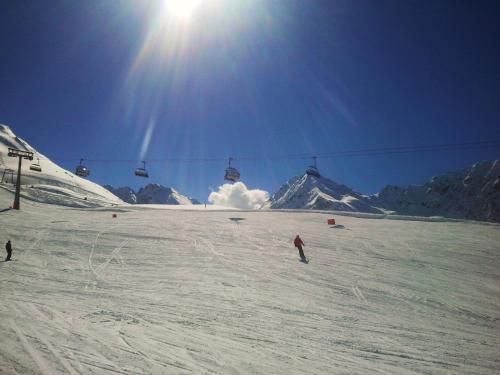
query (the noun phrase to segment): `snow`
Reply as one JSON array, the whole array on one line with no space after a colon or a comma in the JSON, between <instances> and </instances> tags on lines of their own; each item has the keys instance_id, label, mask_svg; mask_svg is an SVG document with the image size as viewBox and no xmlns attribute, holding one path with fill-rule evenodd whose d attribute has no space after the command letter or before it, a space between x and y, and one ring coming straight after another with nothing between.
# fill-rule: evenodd
<instances>
[{"instance_id":1,"label":"snow","mask_svg":"<svg viewBox=\"0 0 500 375\"><path fill-rule=\"evenodd\" d=\"M163 186L156 183L150 183L140 188L138 192L134 192L133 188L127 187L123 187L115 188L109 185L105 185L104 187L125 202L133 204L148 204L187 205L200 204L195 198L189 198L181 194L173 188Z\"/></svg>"},{"instance_id":2,"label":"snow","mask_svg":"<svg viewBox=\"0 0 500 375\"><path fill-rule=\"evenodd\" d=\"M130 208L133 209L137 208L142 209L155 209L172 210L195 211L241 211L237 208L223 206L207 204L206 206L202 204L190 205L182 205L148 204L137 204Z\"/></svg>"},{"instance_id":3,"label":"snow","mask_svg":"<svg viewBox=\"0 0 500 375\"><path fill-rule=\"evenodd\" d=\"M382 209L372 206L367 197L362 195L343 185L337 183L324 177L318 177L311 175L305 174L301 176L295 176L282 186L271 198L270 203L265 206L275 209L301 209L305 208L310 209L347 211L374 213L384 213Z\"/></svg>"},{"instance_id":4,"label":"snow","mask_svg":"<svg viewBox=\"0 0 500 375\"><path fill-rule=\"evenodd\" d=\"M141 188L137 194L137 203L160 203L173 204L188 205L192 205L191 200L178 192L174 189L165 187L159 184L147 184L145 187Z\"/></svg>"},{"instance_id":5,"label":"snow","mask_svg":"<svg viewBox=\"0 0 500 375\"><path fill-rule=\"evenodd\" d=\"M420 186L410 186L405 188L394 186L387 186L376 195L369 198L372 203L405 215L420 215L425 216L438 215L453 218L462 218L500 222L500 161L485 161L477 163L468 168L458 171L450 172L434 177L428 182Z\"/></svg>"},{"instance_id":6,"label":"snow","mask_svg":"<svg viewBox=\"0 0 500 375\"><path fill-rule=\"evenodd\" d=\"M423 185L403 187L387 185L378 193L371 196L362 195L345 186L323 177L317 177L306 174L292 178L279 189L266 204L264 208L330 210L385 214L396 214L410 216L440 216L451 218L500 222L500 161L482 161L460 171L449 172L433 178Z\"/></svg>"},{"instance_id":7,"label":"snow","mask_svg":"<svg viewBox=\"0 0 500 375\"><path fill-rule=\"evenodd\" d=\"M4 210L12 201L12 193L0 188L0 239L12 239L14 261L0 263L1 302L0 307L0 374L195 374L499 374L500 298L499 225L458 222L435 222L392 220L336 216L337 226L326 225L329 214L313 212L220 210L214 207L128 205L106 208L73 208L42 204L28 199L22 202L22 211ZM298 232L304 240L310 264L301 263L291 241Z\"/></svg>"},{"instance_id":8,"label":"snow","mask_svg":"<svg viewBox=\"0 0 500 375\"><path fill-rule=\"evenodd\" d=\"M2 176L5 169L11 169L15 171L13 179L8 175L8 182L0 184L5 189L14 190L13 182L17 179L18 158L8 157L8 148L13 148L34 153L34 161L23 160L21 181L22 185L21 195L26 198L55 204L82 207L90 207L101 205L123 204L121 200L101 186L90 181L79 177L72 173L58 166L23 140L15 135L8 126L0 124L0 176ZM43 172L30 171L30 164L39 161Z\"/></svg>"},{"instance_id":9,"label":"snow","mask_svg":"<svg viewBox=\"0 0 500 375\"><path fill-rule=\"evenodd\" d=\"M113 186L109 185L104 185L104 188L111 192L122 200L127 203L133 204L137 204L137 197L135 191L131 188L127 186L125 187L114 188Z\"/></svg>"}]
</instances>

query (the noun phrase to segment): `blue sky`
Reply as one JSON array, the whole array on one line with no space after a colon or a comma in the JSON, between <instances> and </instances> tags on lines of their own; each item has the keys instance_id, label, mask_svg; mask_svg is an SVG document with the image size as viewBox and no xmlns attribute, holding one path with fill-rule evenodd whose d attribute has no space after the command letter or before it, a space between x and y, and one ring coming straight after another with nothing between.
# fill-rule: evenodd
<instances>
[{"instance_id":1,"label":"blue sky","mask_svg":"<svg viewBox=\"0 0 500 375\"><path fill-rule=\"evenodd\" d=\"M500 3L492 1L278 0L204 0L186 17L177 17L168 7L168 1L100 0L77 1L15 0L0 2L0 121L62 166L72 170L80 158L114 161L88 161L92 180L97 183L137 187L156 181L202 200L223 182L224 159L233 155L247 187L274 191L287 179L302 172L311 161L283 155L316 154L355 149L454 143L500 139ZM436 174L467 166L479 160L500 158L498 147L456 151L325 158L317 160L322 174L364 193L374 193L387 184L419 184ZM152 178L145 180L133 176L133 170L145 158Z\"/></svg>"}]
</instances>

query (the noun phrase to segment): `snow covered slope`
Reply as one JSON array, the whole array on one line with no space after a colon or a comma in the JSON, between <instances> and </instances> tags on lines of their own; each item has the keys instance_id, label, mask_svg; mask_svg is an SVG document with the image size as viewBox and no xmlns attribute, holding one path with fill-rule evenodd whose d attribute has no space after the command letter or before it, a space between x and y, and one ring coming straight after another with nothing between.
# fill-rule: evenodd
<instances>
[{"instance_id":1,"label":"snow covered slope","mask_svg":"<svg viewBox=\"0 0 500 375\"><path fill-rule=\"evenodd\" d=\"M186 205L199 204L199 202L195 199L184 196L172 188L166 187L156 183L151 183L141 188L137 193L131 187L114 188L108 184L104 187L127 203L136 204L153 204Z\"/></svg>"},{"instance_id":2,"label":"snow covered slope","mask_svg":"<svg viewBox=\"0 0 500 375\"><path fill-rule=\"evenodd\" d=\"M345 186L323 177L318 177L311 175L306 174L294 177L281 187L271 198L269 207L275 209L305 209L328 210L349 211L373 213L384 213L381 209L373 206L369 203L367 197L360 194Z\"/></svg>"},{"instance_id":3,"label":"snow covered slope","mask_svg":"<svg viewBox=\"0 0 500 375\"><path fill-rule=\"evenodd\" d=\"M45 157L26 142L15 135L8 126L0 124L0 178L4 176L4 181L0 184L0 188L13 192L16 178L18 158L8 157L8 148L14 148L35 153L33 162L23 159L21 181L22 185L21 194L23 198L44 202L79 207L88 207L113 204L124 204L121 200L102 187L90 181L81 178L68 171L63 169ZM30 171L30 164L39 160L43 172ZM14 174L8 173L4 175L6 169L15 170Z\"/></svg>"},{"instance_id":4,"label":"snow covered slope","mask_svg":"<svg viewBox=\"0 0 500 375\"><path fill-rule=\"evenodd\" d=\"M370 199L373 204L404 215L414 215L427 216L438 215L453 218L463 218L477 220L484 220L500 222L500 160L495 161L485 161L477 163L470 167L459 171L451 172L433 178L422 186L410 186L406 188L394 186L387 186L379 193Z\"/></svg>"},{"instance_id":5,"label":"snow covered slope","mask_svg":"<svg viewBox=\"0 0 500 375\"><path fill-rule=\"evenodd\" d=\"M419 216L440 216L452 218L500 222L500 161L483 161L461 171L451 172L435 177L424 185L407 187L387 186L377 194L370 196L362 195L343 185L338 184L326 178L306 175L294 177L280 188L272 197L268 205L271 208L331 210L372 213L392 213L400 215Z\"/></svg>"},{"instance_id":6,"label":"snow covered slope","mask_svg":"<svg viewBox=\"0 0 500 375\"><path fill-rule=\"evenodd\" d=\"M326 226L326 214L265 211L245 212L188 211L151 209L131 205L121 208L72 209L27 201L22 211L2 211L11 199L0 190L0 226L3 240L12 239L14 262L0 263L0 374L229 374L329 375L334 374L393 374L488 375L499 374L500 320L500 288L499 225L442 222L438 223L338 217L338 227ZM305 252L311 259L308 265L300 262L291 242L298 232L306 243Z\"/></svg>"}]
</instances>

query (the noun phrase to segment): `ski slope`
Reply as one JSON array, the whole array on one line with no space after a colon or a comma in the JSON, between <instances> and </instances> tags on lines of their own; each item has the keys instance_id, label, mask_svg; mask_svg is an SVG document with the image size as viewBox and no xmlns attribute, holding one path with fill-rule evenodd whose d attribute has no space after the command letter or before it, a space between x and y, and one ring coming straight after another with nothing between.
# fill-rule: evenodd
<instances>
[{"instance_id":1,"label":"ski slope","mask_svg":"<svg viewBox=\"0 0 500 375\"><path fill-rule=\"evenodd\" d=\"M22 175L21 181L22 187L21 193L23 198L45 203L78 207L92 207L107 206L124 203L123 201L101 186L78 176L58 166L23 140L14 134L8 126L0 124L0 178L0 189L14 191L17 178L18 158L8 157L8 149L12 148L33 153L34 161L23 160L21 171ZM30 170L30 164L39 162L42 171L40 172Z\"/></svg>"},{"instance_id":2,"label":"ski slope","mask_svg":"<svg viewBox=\"0 0 500 375\"><path fill-rule=\"evenodd\" d=\"M336 228L326 225L327 214L314 213L258 211L176 210L129 206L109 208L73 208L23 201L23 211L5 210L12 197L0 189L0 240L13 240L13 262L0 262L0 374L421 374L500 374L500 295L499 226L456 222L430 222L338 217ZM306 243L305 254L312 259L308 265L299 262L297 253L290 243L298 232Z\"/></svg>"}]
</instances>

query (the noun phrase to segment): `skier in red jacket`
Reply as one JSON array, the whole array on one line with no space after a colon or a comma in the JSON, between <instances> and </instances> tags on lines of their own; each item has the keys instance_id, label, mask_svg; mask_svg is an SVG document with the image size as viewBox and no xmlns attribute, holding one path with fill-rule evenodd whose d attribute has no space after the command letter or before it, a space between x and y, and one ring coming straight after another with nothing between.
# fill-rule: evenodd
<instances>
[{"instance_id":1,"label":"skier in red jacket","mask_svg":"<svg viewBox=\"0 0 500 375\"><path fill-rule=\"evenodd\" d=\"M303 251L302 246L305 246L304 242L302 240L299 235L297 235L294 240L294 246L298 248L300 257L303 262L304 260L305 262L306 258Z\"/></svg>"}]
</instances>

